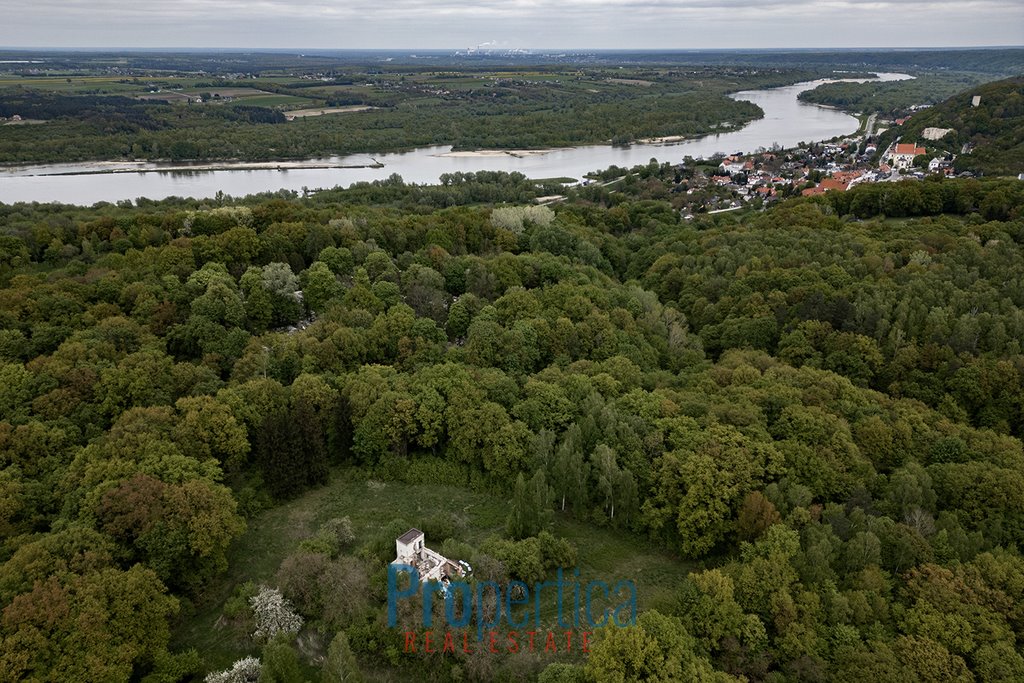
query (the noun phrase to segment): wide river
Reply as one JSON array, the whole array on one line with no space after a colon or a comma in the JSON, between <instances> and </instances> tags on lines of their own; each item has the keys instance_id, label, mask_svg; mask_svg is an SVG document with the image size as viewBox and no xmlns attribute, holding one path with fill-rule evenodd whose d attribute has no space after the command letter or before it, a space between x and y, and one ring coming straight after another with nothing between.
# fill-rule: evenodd
<instances>
[{"instance_id":1,"label":"wide river","mask_svg":"<svg viewBox=\"0 0 1024 683\"><path fill-rule=\"evenodd\" d=\"M0 173L0 202L58 202L83 205L143 197L158 199L173 196L208 198L220 192L235 196L284 189L295 190L351 186L355 182L378 180L397 173L407 182L435 184L443 173L484 171L517 171L533 178L569 177L579 179L587 173L613 166L629 167L656 159L661 162L680 162L684 156L705 157L718 153L752 152L777 145L784 147L851 134L858 129L858 119L843 112L798 101L797 94L831 80L816 80L773 89L743 91L732 94L732 98L754 102L764 111L764 116L736 131L671 143L636 144L629 146L591 145L520 156L506 154L471 156L448 156L452 148L441 146L421 148L403 153L346 156L289 163L290 168L171 171L161 169L161 164L94 162L4 168ZM911 78L907 74L879 73L879 80L891 81Z\"/></svg>"}]
</instances>

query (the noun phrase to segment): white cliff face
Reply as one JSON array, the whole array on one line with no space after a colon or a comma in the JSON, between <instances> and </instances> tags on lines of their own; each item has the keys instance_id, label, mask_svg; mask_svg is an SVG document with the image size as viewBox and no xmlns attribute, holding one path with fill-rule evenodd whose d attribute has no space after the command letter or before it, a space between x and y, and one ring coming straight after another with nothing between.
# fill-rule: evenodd
<instances>
[{"instance_id":1,"label":"white cliff face","mask_svg":"<svg viewBox=\"0 0 1024 683\"><path fill-rule=\"evenodd\" d=\"M922 137L927 140L933 141L938 140L950 133L954 133L956 129L947 128L927 127L922 132Z\"/></svg>"}]
</instances>

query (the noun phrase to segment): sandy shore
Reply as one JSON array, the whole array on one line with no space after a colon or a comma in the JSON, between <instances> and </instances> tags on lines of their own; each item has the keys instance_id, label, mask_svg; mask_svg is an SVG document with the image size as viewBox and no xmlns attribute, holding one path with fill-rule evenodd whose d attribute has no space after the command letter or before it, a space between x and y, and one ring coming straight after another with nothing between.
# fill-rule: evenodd
<instances>
[{"instance_id":1,"label":"sandy shore","mask_svg":"<svg viewBox=\"0 0 1024 683\"><path fill-rule=\"evenodd\" d=\"M307 109L288 111L283 112L286 119L292 120L296 118L313 117L322 115L361 112L376 109L376 107L360 105L352 105L354 106L332 107L313 109Z\"/></svg>"},{"instance_id":2,"label":"sandy shore","mask_svg":"<svg viewBox=\"0 0 1024 683\"><path fill-rule=\"evenodd\" d=\"M135 173L200 172L246 170L280 170L354 168L380 168L384 165L369 156L366 164L340 164L322 160L304 160L253 162L215 162L196 164L184 164L143 162L109 161L84 162L80 165L70 164L53 167L41 166L25 166L0 169L0 176L54 176Z\"/></svg>"},{"instance_id":3,"label":"sandy shore","mask_svg":"<svg viewBox=\"0 0 1024 683\"><path fill-rule=\"evenodd\" d=\"M682 142L691 139L687 136L681 135L673 135L669 136L648 138L637 140L637 144L649 144L672 143Z\"/></svg>"},{"instance_id":4,"label":"sandy shore","mask_svg":"<svg viewBox=\"0 0 1024 683\"><path fill-rule=\"evenodd\" d=\"M489 158L494 157L509 156L518 158L536 156L542 156L559 150L553 149L541 149L539 150L484 150L462 151L453 151L433 156L441 157L464 158Z\"/></svg>"}]
</instances>

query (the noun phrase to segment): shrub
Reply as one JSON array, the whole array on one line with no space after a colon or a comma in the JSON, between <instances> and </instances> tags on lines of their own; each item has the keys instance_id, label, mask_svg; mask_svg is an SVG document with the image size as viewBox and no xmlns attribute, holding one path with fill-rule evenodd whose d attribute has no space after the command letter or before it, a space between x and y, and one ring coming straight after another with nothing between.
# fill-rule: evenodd
<instances>
[{"instance_id":1,"label":"shrub","mask_svg":"<svg viewBox=\"0 0 1024 683\"><path fill-rule=\"evenodd\" d=\"M258 640L269 640L280 633L296 633L301 629L303 622L302 618L295 612L291 604L282 594L280 590L262 586L257 594L250 599L256 625L253 637Z\"/></svg>"},{"instance_id":2,"label":"shrub","mask_svg":"<svg viewBox=\"0 0 1024 683\"><path fill-rule=\"evenodd\" d=\"M213 672L207 675L204 680L205 683L257 683L260 677L261 669L261 664L259 659L254 657L247 657L235 662L231 668L220 672Z\"/></svg>"}]
</instances>

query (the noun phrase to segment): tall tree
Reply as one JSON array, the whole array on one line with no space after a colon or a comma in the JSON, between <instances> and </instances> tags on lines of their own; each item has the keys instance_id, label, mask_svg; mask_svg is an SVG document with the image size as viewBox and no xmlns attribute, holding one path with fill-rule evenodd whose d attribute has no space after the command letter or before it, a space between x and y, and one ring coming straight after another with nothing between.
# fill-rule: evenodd
<instances>
[{"instance_id":1,"label":"tall tree","mask_svg":"<svg viewBox=\"0 0 1024 683\"><path fill-rule=\"evenodd\" d=\"M531 535L536 526L536 515L533 507L529 489L524 475L520 472L516 477L510 513L506 521L506 531L513 539L521 539Z\"/></svg>"},{"instance_id":2,"label":"tall tree","mask_svg":"<svg viewBox=\"0 0 1024 683\"><path fill-rule=\"evenodd\" d=\"M615 513L615 497L617 490L619 472L615 452L605 444L598 444L591 455L592 467L595 477L598 491L602 498L602 508L613 520Z\"/></svg>"},{"instance_id":3,"label":"tall tree","mask_svg":"<svg viewBox=\"0 0 1024 683\"><path fill-rule=\"evenodd\" d=\"M344 631L340 631L331 642L322 669L322 683L362 683L364 679L360 671L354 655L351 650L347 636Z\"/></svg>"},{"instance_id":4,"label":"tall tree","mask_svg":"<svg viewBox=\"0 0 1024 683\"><path fill-rule=\"evenodd\" d=\"M513 539L521 539L536 535L550 524L552 515L551 507L552 501L552 491L548 484L543 470L539 469L528 482L521 472L517 476L511 506L511 510L506 522L506 530Z\"/></svg>"}]
</instances>

